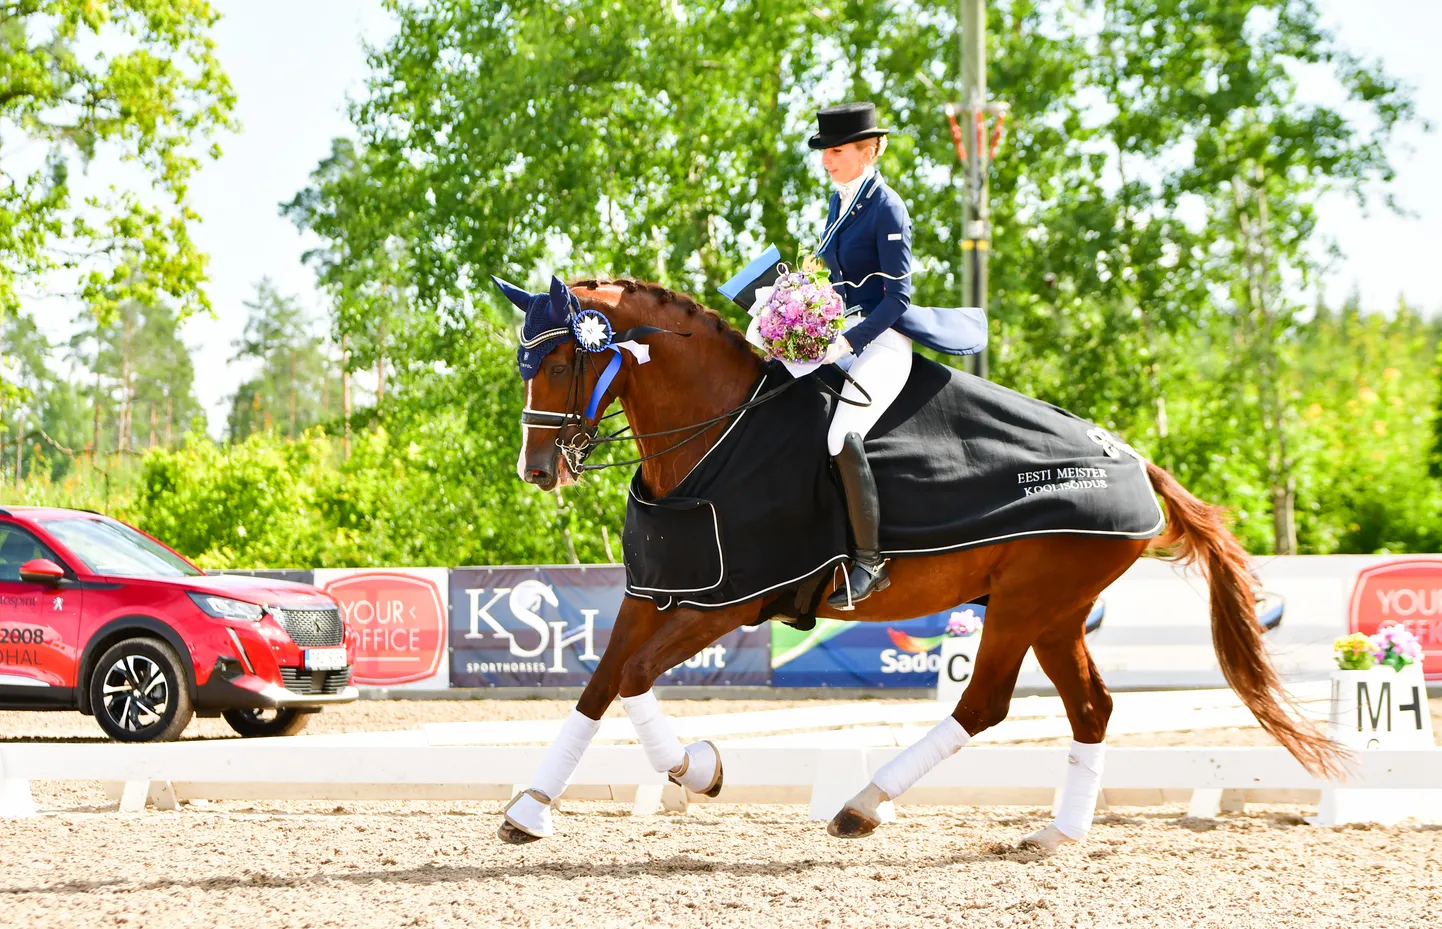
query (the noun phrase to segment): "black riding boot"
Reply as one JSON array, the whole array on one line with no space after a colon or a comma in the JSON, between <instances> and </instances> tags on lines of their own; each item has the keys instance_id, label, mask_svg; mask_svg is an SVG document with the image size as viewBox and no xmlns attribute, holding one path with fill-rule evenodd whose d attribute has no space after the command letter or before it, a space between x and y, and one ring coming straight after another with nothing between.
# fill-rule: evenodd
<instances>
[{"instance_id":1,"label":"black riding boot","mask_svg":"<svg viewBox=\"0 0 1442 929\"><path fill-rule=\"evenodd\" d=\"M853 604L890 585L879 543L880 506L875 481L864 451L862 435L854 432L847 435L842 450L835 458L842 481L855 547L852 563L847 574L847 588L839 589L826 601L831 608L847 612L854 608Z\"/></svg>"}]
</instances>

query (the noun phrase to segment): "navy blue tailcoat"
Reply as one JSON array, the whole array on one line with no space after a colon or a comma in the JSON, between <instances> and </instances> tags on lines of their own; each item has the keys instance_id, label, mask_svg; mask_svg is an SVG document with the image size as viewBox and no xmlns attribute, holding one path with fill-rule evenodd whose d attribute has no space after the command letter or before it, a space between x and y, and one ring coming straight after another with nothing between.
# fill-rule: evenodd
<instances>
[{"instance_id":1,"label":"navy blue tailcoat","mask_svg":"<svg viewBox=\"0 0 1442 929\"><path fill-rule=\"evenodd\" d=\"M825 231L817 253L828 266L833 284L849 308L858 308L865 319L846 333L846 339L858 355L883 331L894 327L917 342L941 352L958 355L978 353L986 344L986 320L980 309L912 307L911 223L904 203L876 172L861 187L846 215L838 218L840 194L831 194Z\"/></svg>"}]
</instances>

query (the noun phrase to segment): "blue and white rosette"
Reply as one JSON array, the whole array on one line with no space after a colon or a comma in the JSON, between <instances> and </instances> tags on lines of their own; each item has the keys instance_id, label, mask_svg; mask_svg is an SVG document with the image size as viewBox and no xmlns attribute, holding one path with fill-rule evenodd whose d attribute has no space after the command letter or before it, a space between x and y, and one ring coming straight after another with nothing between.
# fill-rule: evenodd
<instances>
[{"instance_id":1,"label":"blue and white rosette","mask_svg":"<svg viewBox=\"0 0 1442 929\"><path fill-rule=\"evenodd\" d=\"M571 321L572 332L579 346L587 352L597 353L613 348L614 330L610 321L605 315L595 310L586 309L575 313Z\"/></svg>"}]
</instances>

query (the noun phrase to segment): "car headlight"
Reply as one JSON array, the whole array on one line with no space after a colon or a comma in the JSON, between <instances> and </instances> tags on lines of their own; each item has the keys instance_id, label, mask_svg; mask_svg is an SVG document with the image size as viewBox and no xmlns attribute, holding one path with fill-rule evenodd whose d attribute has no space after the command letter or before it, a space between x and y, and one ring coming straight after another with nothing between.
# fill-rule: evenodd
<instances>
[{"instance_id":1,"label":"car headlight","mask_svg":"<svg viewBox=\"0 0 1442 929\"><path fill-rule=\"evenodd\" d=\"M259 605L202 593L188 592L189 596L199 609L214 618L258 622L265 614L264 608Z\"/></svg>"}]
</instances>

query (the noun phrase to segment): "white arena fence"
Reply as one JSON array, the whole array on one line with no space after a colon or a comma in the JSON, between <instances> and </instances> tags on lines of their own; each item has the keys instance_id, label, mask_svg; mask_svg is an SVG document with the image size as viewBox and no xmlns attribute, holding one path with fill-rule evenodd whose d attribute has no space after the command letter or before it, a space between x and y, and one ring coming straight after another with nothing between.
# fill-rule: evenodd
<instances>
[{"instance_id":1,"label":"white arena fence","mask_svg":"<svg viewBox=\"0 0 1442 929\"><path fill-rule=\"evenodd\" d=\"M275 741L228 740L148 745L0 743L0 816L35 815L30 781L100 781L109 783L122 811L175 807L180 800L506 800L527 784L559 727L559 720L432 724L410 731L305 736ZM726 787L716 801L688 794L649 767L626 719L606 719L563 798L623 800L639 815L686 808L690 802L808 803L811 819L827 819L883 765L951 710L937 701L861 703L673 718L673 727L685 741L708 738L720 744ZM1405 815L1426 816L1441 809L1442 753L1423 749L1361 751L1339 807L1333 786L1311 777L1281 748L1112 748L1108 754L1101 802L1120 806L1188 802L1195 817L1242 809L1247 802L1319 803L1321 823L1375 817L1383 807L1366 801L1386 794ZM1046 805L1052 801L1065 771L1065 748L986 747L992 740L1070 737L1061 701L1053 696L1015 699L1009 719L931 773L903 798L903 803ZM1110 728L1113 733L1256 726L1230 690L1118 694ZM1326 716L1328 688L1325 682L1293 688L1310 715Z\"/></svg>"},{"instance_id":2,"label":"white arena fence","mask_svg":"<svg viewBox=\"0 0 1442 929\"><path fill-rule=\"evenodd\" d=\"M225 741L216 743L143 745L13 744L0 746L0 811L9 816L34 815L28 781L122 781L121 811L141 811L149 798L162 808L196 794L314 800L505 798L529 781L546 748L511 746L435 746L398 751L387 745L306 745ZM1260 792L1315 793L1336 785L1314 778L1281 748L1120 748L1109 750L1102 790L1156 793L1160 802L1168 792L1188 791L1194 816L1214 816L1232 791L1234 801L1267 800ZM829 819L900 748L791 748L744 746L723 748L726 800L728 792L756 803L758 788L772 789L774 801L793 797L774 788L804 789L812 820ZM1015 803L1021 790L1048 795L1061 786L1068 751L1064 748L983 747L964 750L937 767L917 784L918 799L935 802L937 790L954 792L955 802L973 802L981 793L1003 791ZM650 767L639 746L594 746L583 758L572 781L574 787L632 788L633 812L644 816L666 807L684 809L689 799ZM1412 750L1359 753L1348 788L1423 790L1442 784L1442 751ZM1035 795L1019 801L1035 805Z\"/></svg>"}]
</instances>

